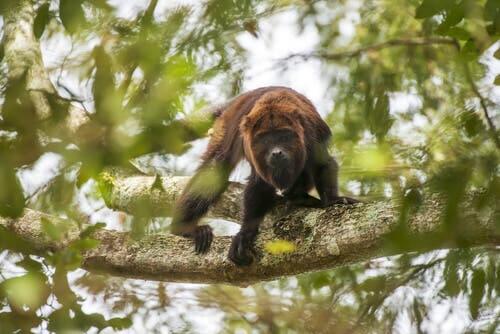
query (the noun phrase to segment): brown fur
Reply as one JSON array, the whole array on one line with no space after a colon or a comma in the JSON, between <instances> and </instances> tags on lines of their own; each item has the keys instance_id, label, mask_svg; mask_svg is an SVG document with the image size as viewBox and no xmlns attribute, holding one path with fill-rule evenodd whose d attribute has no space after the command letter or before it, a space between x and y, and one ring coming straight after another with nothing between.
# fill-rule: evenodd
<instances>
[{"instance_id":1,"label":"brown fur","mask_svg":"<svg viewBox=\"0 0 500 334\"><path fill-rule=\"evenodd\" d=\"M252 260L252 247L261 220L277 201L276 190L282 191L286 198L308 206L322 207L334 203L354 203L353 199L338 197L337 174L337 165L334 158L328 154L328 140L331 135L330 129L307 98L292 89L284 87L264 87L243 94L216 109L214 114L216 118L207 149L203 156L201 165L182 193L175 206L171 232L195 239L195 250L201 254L209 249L213 236L209 226L198 226L197 222L218 199L227 187L229 174L241 159L246 158L252 167L252 171L244 196L244 210L242 228L234 238L229 253L229 258L238 265L249 265ZM314 185L322 199L312 198L306 194ZM214 178L221 182L213 182Z\"/></svg>"},{"instance_id":2,"label":"brown fur","mask_svg":"<svg viewBox=\"0 0 500 334\"><path fill-rule=\"evenodd\" d=\"M224 160L233 166L244 157L251 163L255 161L248 146L250 139L261 131L267 131L268 129L289 128L296 130L304 141L304 133L308 134L304 144L311 149L315 142L322 142L328 140L331 135L330 129L322 119L311 102L303 95L289 88L272 86L261 88L242 94L226 105L226 110L218 110L218 116L214 124L211 139L203 160L214 158L219 161ZM252 130L259 120L263 120L256 132ZM247 142L245 150L244 140ZM272 118L270 114L277 116Z\"/></svg>"}]
</instances>

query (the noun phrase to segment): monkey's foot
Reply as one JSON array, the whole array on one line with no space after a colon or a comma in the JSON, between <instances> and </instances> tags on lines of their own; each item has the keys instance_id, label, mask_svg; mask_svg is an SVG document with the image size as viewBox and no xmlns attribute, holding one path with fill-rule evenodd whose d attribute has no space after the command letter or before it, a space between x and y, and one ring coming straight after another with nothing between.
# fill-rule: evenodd
<instances>
[{"instance_id":1,"label":"monkey's foot","mask_svg":"<svg viewBox=\"0 0 500 334\"><path fill-rule=\"evenodd\" d=\"M195 252L198 254L206 253L209 249L213 240L213 235L212 228L207 225L201 225L196 227L190 231L184 231L178 228L176 229L172 228L171 231L173 234L182 236L187 238L194 239L195 245Z\"/></svg>"},{"instance_id":2,"label":"monkey's foot","mask_svg":"<svg viewBox=\"0 0 500 334\"><path fill-rule=\"evenodd\" d=\"M351 204L360 203L362 202L358 200L353 198L341 196L340 196L333 199L332 200L330 204L332 205L339 204Z\"/></svg>"},{"instance_id":3,"label":"monkey's foot","mask_svg":"<svg viewBox=\"0 0 500 334\"><path fill-rule=\"evenodd\" d=\"M253 247L255 237L255 233L251 233L243 231L241 231L233 237L231 246L228 254L228 258L234 263L239 266L248 266L253 262L255 254Z\"/></svg>"}]
</instances>

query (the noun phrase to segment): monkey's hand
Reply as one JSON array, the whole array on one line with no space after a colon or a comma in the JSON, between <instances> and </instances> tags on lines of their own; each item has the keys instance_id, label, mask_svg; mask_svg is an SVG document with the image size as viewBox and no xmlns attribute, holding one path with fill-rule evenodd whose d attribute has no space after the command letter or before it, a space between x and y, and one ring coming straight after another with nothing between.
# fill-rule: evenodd
<instances>
[{"instance_id":1,"label":"monkey's hand","mask_svg":"<svg viewBox=\"0 0 500 334\"><path fill-rule=\"evenodd\" d=\"M195 252L198 254L202 254L208 251L213 240L213 235L212 228L207 225L196 226L188 230L181 228L172 228L171 231L173 234L181 236L188 238L194 239L195 243Z\"/></svg>"},{"instance_id":2,"label":"monkey's hand","mask_svg":"<svg viewBox=\"0 0 500 334\"><path fill-rule=\"evenodd\" d=\"M324 206L320 199L317 198L312 196L307 193L302 193L304 194L290 196L286 197L286 200L291 204L295 206L303 207L316 208L323 208Z\"/></svg>"},{"instance_id":3,"label":"monkey's hand","mask_svg":"<svg viewBox=\"0 0 500 334\"><path fill-rule=\"evenodd\" d=\"M256 235L255 231L239 231L232 239L232 243L228 254L228 258L234 263L239 266L248 266L253 262L255 254L254 248L254 243Z\"/></svg>"}]
</instances>

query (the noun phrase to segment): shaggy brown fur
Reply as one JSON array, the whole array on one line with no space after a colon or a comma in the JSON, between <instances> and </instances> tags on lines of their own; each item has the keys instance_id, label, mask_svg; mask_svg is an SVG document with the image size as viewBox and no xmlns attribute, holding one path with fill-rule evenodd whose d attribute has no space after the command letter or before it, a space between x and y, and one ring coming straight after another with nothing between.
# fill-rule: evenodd
<instances>
[{"instance_id":1,"label":"shaggy brown fur","mask_svg":"<svg viewBox=\"0 0 500 334\"><path fill-rule=\"evenodd\" d=\"M337 164L327 151L328 141L331 135L330 129L320 116L311 102L298 92L286 87L264 87L240 95L216 110L214 114L216 118L208 147L202 158L202 164L183 192L175 207L172 228L173 233L195 239L195 250L200 253L208 251L213 238L212 230L207 226L197 226L198 220L219 197L227 187L229 174L240 160L244 158L249 161L252 171L244 196L244 213L242 229L234 238L228 257L238 265L249 265L253 259L252 248L260 222L266 213L275 203L278 196L277 191L282 191L287 199L303 205L321 207L335 203L354 203L353 199L338 196L337 177ZM321 199L312 198L306 193L315 186Z\"/></svg>"}]
</instances>

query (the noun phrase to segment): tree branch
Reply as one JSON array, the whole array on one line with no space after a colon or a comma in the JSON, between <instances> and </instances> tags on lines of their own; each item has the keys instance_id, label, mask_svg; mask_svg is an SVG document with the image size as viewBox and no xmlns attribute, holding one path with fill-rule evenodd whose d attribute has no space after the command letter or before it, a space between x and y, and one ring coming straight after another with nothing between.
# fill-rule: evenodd
<instances>
[{"instance_id":1,"label":"tree branch","mask_svg":"<svg viewBox=\"0 0 500 334\"><path fill-rule=\"evenodd\" d=\"M48 95L59 97L48 76L42 60L39 42L34 35L33 26L35 14L31 0L20 0L16 3L11 5L4 14L5 50L5 61L8 66L8 79L10 82L18 80L26 74L26 88L30 93L31 99L36 109L38 117L42 120L51 117L53 111L49 105ZM85 111L75 106L71 105L68 110L68 114L63 124L61 124L61 130L68 131L70 136L74 138L81 126L88 122L89 118ZM84 140L83 135L80 139Z\"/></svg>"},{"instance_id":2,"label":"tree branch","mask_svg":"<svg viewBox=\"0 0 500 334\"><path fill-rule=\"evenodd\" d=\"M229 236L216 236L209 253L202 255L195 255L193 241L168 234L158 234L148 235L140 240L133 240L129 233L109 230L99 230L93 237L100 241L100 246L84 254L83 268L119 276L154 280L199 283L225 283L237 285L246 285L260 281L276 279L283 276L336 267L398 252L383 247L385 237L398 226L398 209L389 202L383 201L352 206L335 206L324 209L296 208L281 204L266 217L256 242L257 262L251 266L243 268L237 267L226 258L231 240ZM107 173L100 187L105 190L107 203L112 207L135 213L141 213L140 204L152 203L152 207L158 206L156 214L164 214L172 204L187 179L183 177L168 177L157 179L151 176L125 176L114 173ZM24 216L16 220L0 219L1 224L35 246L35 250L43 251L57 249L78 238L78 224L73 221L57 219L35 211L26 210ZM464 206L464 217L459 227L461 236L472 245L500 243L500 233L495 223L494 213L480 214ZM429 234L442 229L441 218L444 202L435 197L427 199L421 209L411 217L408 227L409 237L413 240L420 237L426 238ZM232 184L225 195L208 215L236 221L240 219L241 184ZM49 240L44 236L41 227L42 217L67 226L68 230L66 241L57 243ZM292 253L274 254L267 252L265 245L276 240L286 240L295 246ZM425 249L425 238L421 245L407 247L405 251ZM431 248L456 246L452 243L433 244Z\"/></svg>"},{"instance_id":3,"label":"tree branch","mask_svg":"<svg viewBox=\"0 0 500 334\"><path fill-rule=\"evenodd\" d=\"M295 58L300 58L304 60L307 60L311 58L319 58L327 60L340 60L346 58L352 58L357 57L367 52L376 51L387 48L401 46L417 46L446 45L454 47L458 53L460 50L460 45L456 39L445 37L428 37L426 38L412 38L394 39L383 42L362 47L353 50L335 53L320 52L304 53L298 53L292 54L280 60L281 62L285 62ZM466 79L470 86L473 92L479 100L480 104L482 110L488 126L490 134L496 146L500 149L500 138L497 130L489 114L487 106L486 100L482 95L472 77L469 66L466 61L462 61L463 66Z\"/></svg>"},{"instance_id":4,"label":"tree branch","mask_svg":"<svg viewBox=\"0 0 500 334\"><path fill-rule=\"evenodd\" d=\"M474 80L470 71L469 65L463 60L463 65L466 78L473 92L479 100L481 108L489 128L489 131L492 138L498 149L500 149L500 138L498 134L497 130L489 114L485 99L480 92Z\"/></svg>"},{"instance_id":5,"label":"tree branch","mask_svg":"<svg viewBox=\"0 0 500 334\"><path fill-rule=\"evenodd\" d=\"M328 60L340 60L344 58L350 58L357 57L367 52L380 50L388 47L407 46L424 46L441 44L454 46L455 42L453 39L440 37L428 37L430 38L394 39L383 42L362 47L353 50L335 53L322 52L302 53L298 53L292 54L287 57L282 59L283 62L295 58L301 58L305 60L312 58L320 58Z\"/></svg>"}]
</instances>

